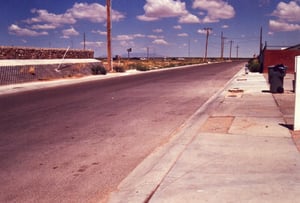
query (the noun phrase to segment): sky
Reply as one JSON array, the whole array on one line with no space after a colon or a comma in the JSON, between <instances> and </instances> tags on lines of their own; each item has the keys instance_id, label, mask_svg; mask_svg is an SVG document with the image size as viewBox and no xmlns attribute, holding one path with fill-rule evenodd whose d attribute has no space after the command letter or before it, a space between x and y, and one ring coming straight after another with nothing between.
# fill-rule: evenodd
<instances>
[{"instance_id":1,"label":"sky","mask_svg":"<svg viewBox=\"0 0 300 203\"><path fill-rule=\"evenodd\" d=\"M269 46L275 46L286 47L300 44L300 0L162 0L111 0L112 17L112 54L126 56L128 48L132 48L131 56L146 57L148 52L150 56L181 57L204 57L206 44L207 28L209 31L207 57L221 57L221 33L223 33L224 41L224 57L229 57L231 48L231 57L249 57L259 53L260 37L260 31L262 27L262 41ZM106 14L106 0L0 0L2 1L0 9L0 46L13 46L65 48L83 49L84 34L87 49L95 50L95 57L105 57L107 52L106 43L107 39L106 30L107 19Z\"/></svg>"}]
</instances>

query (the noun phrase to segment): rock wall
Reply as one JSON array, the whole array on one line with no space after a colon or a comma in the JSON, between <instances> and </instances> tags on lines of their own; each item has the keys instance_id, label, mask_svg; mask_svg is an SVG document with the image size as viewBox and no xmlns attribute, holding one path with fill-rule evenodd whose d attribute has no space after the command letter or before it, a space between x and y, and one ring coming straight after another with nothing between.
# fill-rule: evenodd
<instances>
[{"instance_id":1,"label":"rock wall","mask_svg":"<svg viewBox=\"0 0 300 203\"><path fill-rule=\"evenodd\" d=\"M93 63L89 63L63 64L62 63L60 67L58 64L40 65L28 65L6 66L0 66L0 85L5 85L21 83L37 81L43 81L67 78L81 77L94 74L93 73L91 68L103 65L99 62L95 62Z\"/></svg>"},{"instance_id":2,"label":"rock wall","mask_svg":"<svg viewBox=\"0 0 300 203\"><path fill-rule=\"evenodd\" d=\"M65 58L75 58L73 59L82 58L94 58L94 52L95 51L91 50L69 49L67 52L67 49L50 48L18 47L0 46L0 59L63 59L65 52L66 54Z\"/></svg>"}]
</instances>

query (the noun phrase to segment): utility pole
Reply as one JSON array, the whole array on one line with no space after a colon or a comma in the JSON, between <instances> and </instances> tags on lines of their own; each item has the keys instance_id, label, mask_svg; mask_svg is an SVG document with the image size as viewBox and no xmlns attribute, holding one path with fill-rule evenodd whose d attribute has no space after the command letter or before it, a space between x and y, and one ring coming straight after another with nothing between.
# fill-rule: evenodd
<instances>
[{"instance_id":1,"label":"utility pole","mask_svg":"<svg viewBox=\"0 0 300 203\"><path fill-rule=\"evenodd\" d=\"M204 28L204 29L206 32L206 42L205 55L205 62L207 58L208 41L208 38L211 30L213 29L211 28Z\"/></svg>"},{"instance_id":2,"label":"utility pole","mask_svg":"<svg viewBox=\"0 0 300 203\"><path fill-rule=\"evenodd\" d=\"M86 48L86 36L84 31L84 35L83 38L84 36L83 42L84 40L84 51Z\"/></svg>"},{"instance_id":3,"label":"utility pole","mask_svg":"<svg viewBox=\"0 0 300 203\"><path fill-rule=\"evenodd\" d=\"M224 55L224 42L226 38L223 36L223 32L221 32L221 59L222 61L224 57L223 53Z\"/></svg>"},{"instance_id":4,"label":"utility pole","mask_svg":"<svg viewBox=\"0 0 300 203\"><path fill-rule=\"evenodd\" d=\"M190 39L189 37L188 44L188 57L190 57Z\"/></svg>"},{"instance_id":5,"label":"utility pole","mask_svg":"<svg viewBox=\"0 0 300 203\"><path fill-rule=\"evenodd\" d=\"M263 47L262 40L262 27L261 25L260 32L260 43L259 54L261 54L263 48L261 47Z\"/></svg>"},{"instance_id":6,"label":"utility pole","mask_svg":"<svg viewBox=\"0 0 300 203\"><path fill-rule=\"evenodd\" d=\"M232 47L233 41L232 39L230 42L230 51L229 60L231 60Z\"/></svg>"},{"instance_id":7,"label":"utility pole","mask_svg":"<svg viewBox=\"0 0 300 203\"><path fill-rule=\"evenodd\" d=\"M238 52L239 46L237 44L236 49L236 58L238 58Z\"/></svg>"},{"instance_id":8,"label":"utility pole","mask_svg":"<svg viewBox=\"0 0 300 203\"><path fill-rule=\"evenodd\" d=\"M149 60L149 47L147 47L147 60Z\"/></svg>"},{"instance_id":9,"label":"utility pole","mask_svg":"<svg viewBox=\"0 0 300 203\"><path fill-rule=\"evenodd\" d=\"M107 14L107 57L108 67L109 71L113 71L112 62L111 44L111 0L106 0Z\"/></svg>"}]
</instances>

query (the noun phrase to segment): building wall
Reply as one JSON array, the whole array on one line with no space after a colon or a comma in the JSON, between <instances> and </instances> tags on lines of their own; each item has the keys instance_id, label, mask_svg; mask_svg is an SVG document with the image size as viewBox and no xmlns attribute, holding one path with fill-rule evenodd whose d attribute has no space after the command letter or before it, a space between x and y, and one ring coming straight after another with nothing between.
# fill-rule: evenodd
<instances>
[{"instance_id":1,"label":"building wall","mask_svg":"<svg viewBox=\"0 0 300 203\"><path fill-rule=\"evenodd\" d=\"M287 72L292 73L294 73L295 67L295 57L300 55L300 50L264 50L263 57L264 57L263 62L263 69L265 73L268 72L268 67L273 65L282 64L288 67Z\"/></svg>"},{"instance_id":2,"label":"building wall","mask_svg":"<svg viewBox=\"0 0 300 203\"><path fill-rule=\"evenodd\" d=\"M0 59L59 59L63 58L65 53L66 53L65 59L66 58L94 58L94 51L92 50L68 49L70 50L65 49L51 48L40 48L22 47L18 47L0 46Z\"/></svg>"}]
</instances>

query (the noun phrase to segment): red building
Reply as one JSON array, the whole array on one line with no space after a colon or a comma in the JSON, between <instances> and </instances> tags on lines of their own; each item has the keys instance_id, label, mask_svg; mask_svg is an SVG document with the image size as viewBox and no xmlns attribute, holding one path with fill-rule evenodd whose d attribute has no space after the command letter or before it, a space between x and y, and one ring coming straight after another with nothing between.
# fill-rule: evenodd
<instances>
[{"instance_id":1,"label":"red building","mask_svg":"<svg viewBox=\"0 0 300 203\"><path fill-rule=\"evenodd\" d=\"M287 72L290 73L294 73L295 69L295 58L296 56L300 56L300 44L294 46L282 49L271 49L265 48L262 53L261 60L263 63L263 72L267 73L268 71L268 67L273 65L282 64L288 67Z\"/></svg>"}]
</instances>

